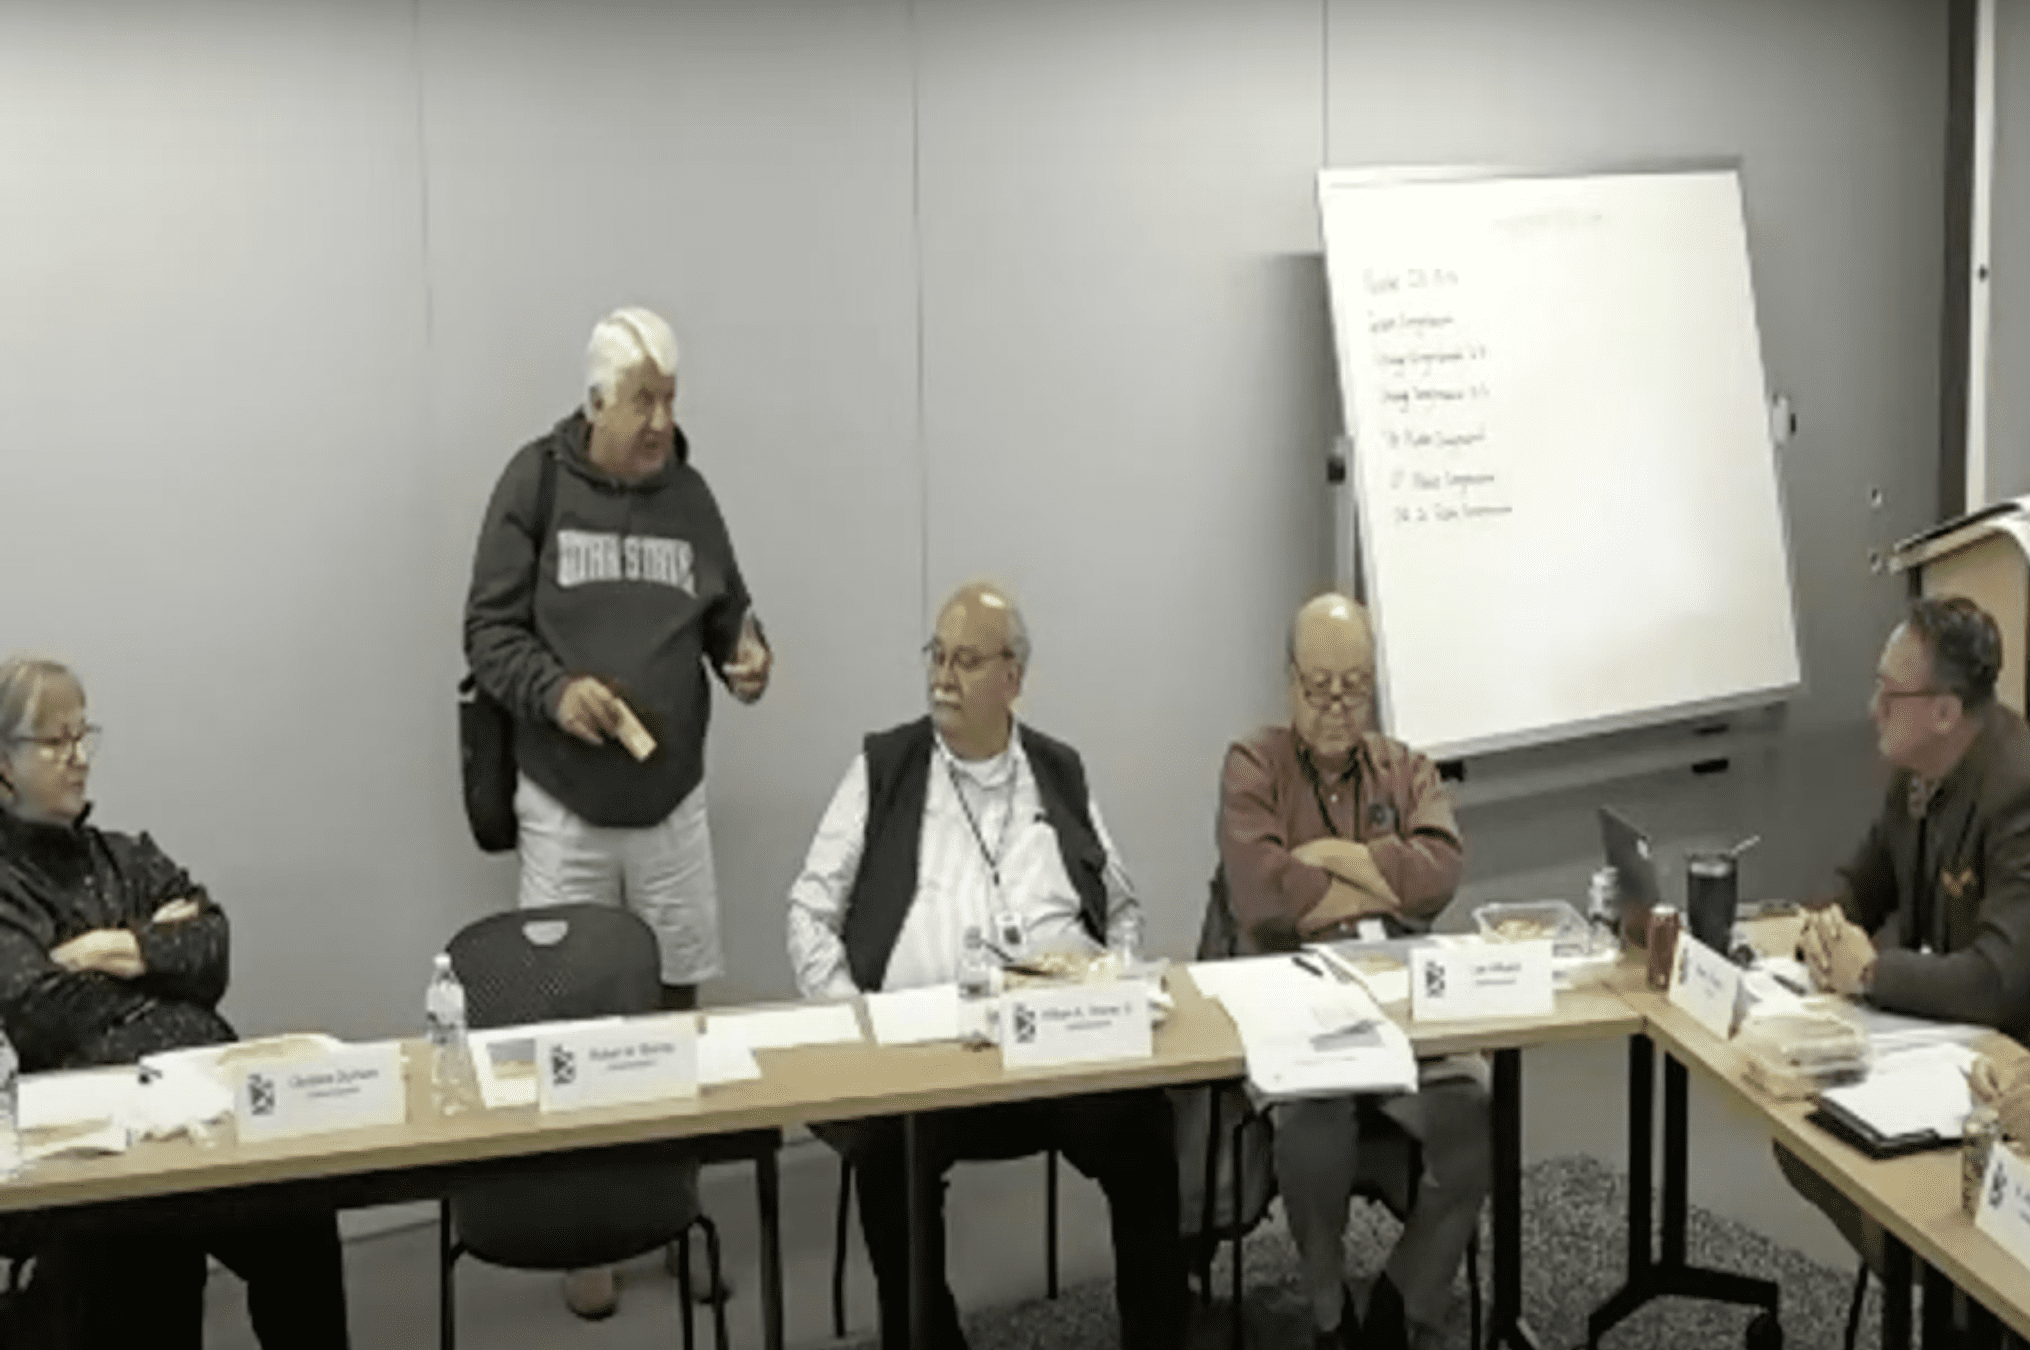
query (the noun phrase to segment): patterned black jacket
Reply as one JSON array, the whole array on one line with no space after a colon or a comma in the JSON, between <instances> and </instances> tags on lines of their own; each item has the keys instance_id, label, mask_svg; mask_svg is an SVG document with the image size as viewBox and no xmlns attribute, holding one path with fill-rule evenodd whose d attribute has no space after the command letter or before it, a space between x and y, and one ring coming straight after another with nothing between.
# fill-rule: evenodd
<instances>
[{"instance_id":1,"label":"patterned black jacket","mask_svg":"<svg viewBox=\"0 0 2030 1350\"><path fill-rule=\"evenodd\" d=\"M96 830L82 816L70 827L31 823L0 809L0 1023L20 1056L24 1071L132 1062L157 1051L232 1040L235 1032L215 1010L228 980L229 922L201 889L144 834L136 837ZM89 931L115 928L133 931L146 970L134 979L123 979L97 971L71 972L51 960L50 951ZM165 923L151 922L156 910L179 897L193 900L200 910L195 918Z\"/></svg>"}]
</instances>

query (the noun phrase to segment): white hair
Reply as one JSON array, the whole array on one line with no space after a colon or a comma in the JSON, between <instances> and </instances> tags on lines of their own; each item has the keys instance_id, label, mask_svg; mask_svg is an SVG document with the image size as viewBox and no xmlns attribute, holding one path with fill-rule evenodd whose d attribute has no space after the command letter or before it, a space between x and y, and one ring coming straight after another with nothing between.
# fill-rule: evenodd
<instances>
[{"instance_id":1,"label":"white hair","mask_svg":"<svg viewBox=\"0 0 2030 1350\"><path fill-rule=\"evenodd\" d=\"M17 656L0 663L0 744L33 734L44 694L52 684L67 684L82 690L77 677L69 668L55 661L31 656Z\"/></svg>"},{"instance_id":2,"label":"white hair","mask_svg":"<svg viewBox=\"0 0 2030 1350\"><path fill-rule=\"evenodd\" d=\"M586 412L593 412L595 402L602 404L611 400L621 376L647 359L662 375L674 375L679 360L675 335L666 321L649 309L631 306L617 309L596 324L586 348Z\"/></svg>"},{"instance_id":3,"label":"white hair","mask_svg":"<svg viewBox=\"0 0 2030 1350\"><path fill-rule=\"evenodd\" d=\"M1009 645L1015 664L1026 673L1029 666L1032 648L1026 622L1019 607L1004 593L1001 597L1005 604Z\"/></svg>"}]
</instances>

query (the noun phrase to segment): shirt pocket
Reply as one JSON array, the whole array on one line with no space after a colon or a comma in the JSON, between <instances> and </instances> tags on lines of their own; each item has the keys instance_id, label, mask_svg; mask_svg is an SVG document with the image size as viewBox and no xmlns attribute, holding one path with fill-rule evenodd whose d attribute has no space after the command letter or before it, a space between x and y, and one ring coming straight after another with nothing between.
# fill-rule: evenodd
<instances>
[{"instance_id":1,"label":"shirt pocket","mask_svg":"<svg viewBox=\"0 0 2030 1350\"><path fill-rule=\"evenodd\" d=\"M1402 833L1401 815L1393 800L1387 797L1369 798L1360 805L1358 818L1355 823L1355 837L1358 842L1367 843L1382 839L1396 837Z\"/></svg>"}]
</instances>

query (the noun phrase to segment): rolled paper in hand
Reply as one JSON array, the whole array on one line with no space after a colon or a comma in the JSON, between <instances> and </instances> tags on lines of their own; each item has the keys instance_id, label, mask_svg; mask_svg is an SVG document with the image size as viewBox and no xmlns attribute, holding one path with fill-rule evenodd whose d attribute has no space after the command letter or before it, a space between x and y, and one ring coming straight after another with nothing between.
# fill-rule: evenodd
<instances>
[{"instance_id":1,"label":"rolled paper in hand","mask_svg":"<svg viewBox=\"0 0 2030 1350\"><path fill-rule=\"evenodd\" d=\"M616 737L637 761L645 761L656 749L656 742L629 707L622 701L616 698L615 702L619 712L619 724Z\"/></svg>"}]
</instances>

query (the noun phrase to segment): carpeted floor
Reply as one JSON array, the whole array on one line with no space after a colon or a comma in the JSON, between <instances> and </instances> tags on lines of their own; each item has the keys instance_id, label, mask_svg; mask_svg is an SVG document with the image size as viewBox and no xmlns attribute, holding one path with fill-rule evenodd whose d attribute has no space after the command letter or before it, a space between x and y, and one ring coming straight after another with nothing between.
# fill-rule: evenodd
<instances>
[{"instance_id":1,"label":"carpeted floor","mask_svg":"<svg viewBox=\"0 0 2030 1350\"><path fill-rule=\"evenodd\" d=\"M1588 1157L1552 1159L1526 1168L1524 1179L1524 1314L1546 1348L1584 1345L1586 1316L1618 1288L1624 1275L1626 1176ZM1854 1269L1830 1270L1737 1224L1693 1207L1687 1228L1688 1259L1695 1264L1773 1278L1780 1287L1785 1350L1835 1350L1840 1345ZM1099 1281L1067 1290L1061 1297L978 1314L967 1323L973 1350L1104 1350L1117 1344L1110 1281ZM1276 1211L1247 1241L1244 1302L1249 1346L1256 1350L1298 1350L1311 1344L1294 1249ZM1655 1301L1616 1328L1603 1340L1603 1350L1667 1350L1742 1346L1749 1310L1674 1299ZM1362 1285L1377 1270L1397 1229L1380 1207L1357 1204L1348 1232L1348 1270ZM1220 1304L1201 1318L1193 1348L1226 1345L1226 1308ZM1859 1344L1871 1350L1878 1344L1879 1290L1871 1285ZM1469 1341L1463 1275L1448 1346L1464 1350ZM1215 1267L1215 1289L1230 1288L1225 1257ZM1491 1279L1486 1263L1488 1237L1483 1232L1483 1285Z\"/></svg>"}]
</instances>

